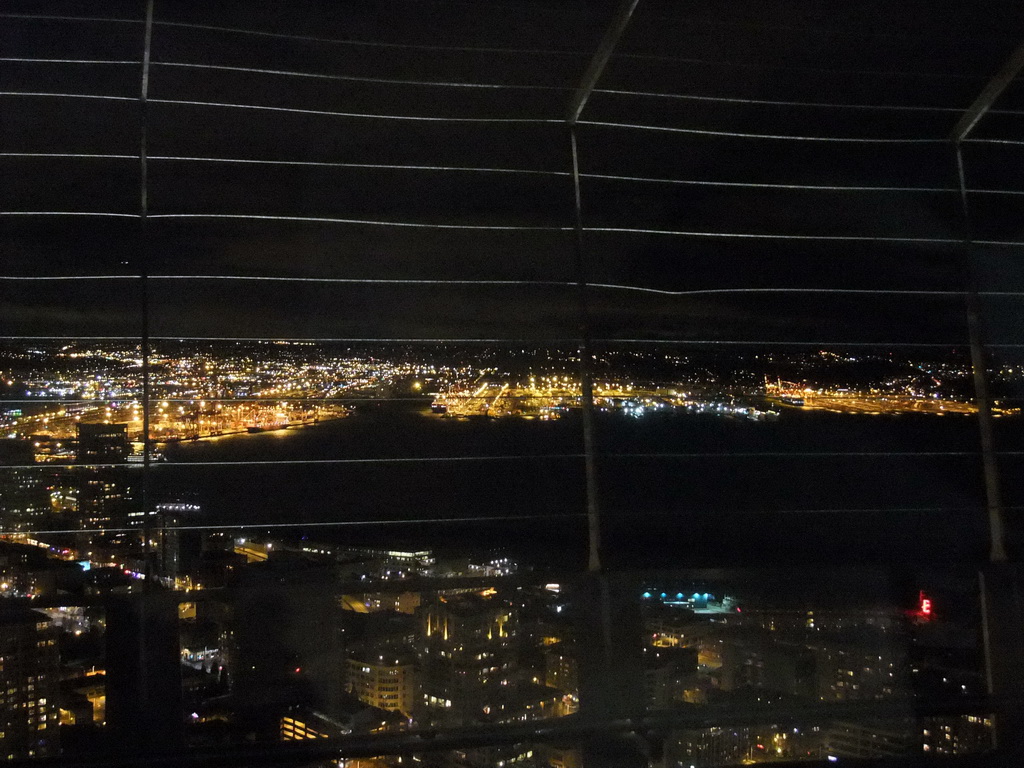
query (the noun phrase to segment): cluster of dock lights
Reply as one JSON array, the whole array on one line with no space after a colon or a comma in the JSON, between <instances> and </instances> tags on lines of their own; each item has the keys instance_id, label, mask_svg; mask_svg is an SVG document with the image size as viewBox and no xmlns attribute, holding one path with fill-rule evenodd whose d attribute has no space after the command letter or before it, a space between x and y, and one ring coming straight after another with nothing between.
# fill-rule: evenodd
<instances>
[{"instance_id":1,"label":"cluster of dock lights","mask_svg":"<svg viewBox=\"0 0 1024 768\"><path fill-rule=\"evenodd\" d=\"M674 600L713 600L714 596L709 593L693 593L688 599L682 592L676 593ZM642 596L643 598L648 599L654 598L658 595L649 591L645 591ZM659 597L662 599L673 599L669 593L661 592Z\"/></svg>"}]
</instances>

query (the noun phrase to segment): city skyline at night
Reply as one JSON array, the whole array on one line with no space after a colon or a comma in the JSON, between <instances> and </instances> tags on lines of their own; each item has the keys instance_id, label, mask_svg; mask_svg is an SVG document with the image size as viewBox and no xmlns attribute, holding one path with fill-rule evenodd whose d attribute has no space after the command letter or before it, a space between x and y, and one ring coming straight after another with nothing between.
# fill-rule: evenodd
<instances>
[{"instance_id":1,"label":"city skyline at night","mask_svg":"<svg viewBox=\"0 0 1024 768\"><path fill-rule=\"evenodd\" d=\"M130 0L6 0L0 8L0 642L0 757L18 765L276 765L309 768L711 768L753 764L1018 765L1024 752L1020 558L1024 548L1024 409L1023 6L1004 0L823 5L812 0L687 4L669 0L374 0L364 3Z\"/></svg>"}]
</instances>

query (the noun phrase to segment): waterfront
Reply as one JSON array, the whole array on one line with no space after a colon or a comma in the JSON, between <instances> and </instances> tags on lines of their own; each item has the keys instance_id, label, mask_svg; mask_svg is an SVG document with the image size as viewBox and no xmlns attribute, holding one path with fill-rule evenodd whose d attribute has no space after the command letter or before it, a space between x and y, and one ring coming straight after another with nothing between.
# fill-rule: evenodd
<instances>
[{"instance_id":1,"label":"waterfront","mask_svg":"<svg viewBox=\"0 0 1024 768\"><path fill-rule=\"evenodd\" d=\"M673 560L698 565L730 553L736 564L783 560L798 551L802 557L843 560L853 543L870 557L920 559L975 557L985 550L985 529L974 420L966 416L903 415L883 417L788 410L778 422L763 423L705 415L652 415L638 419L610 413L598 419L599 481L608 561L640 567ZM173 446L155 478L155 491L170 494L190 488L204 508L203 524L291 524L312 538L361 542L397 542L438 547L504 547L530 559L548 557L567 566L577 565L583 555L585 498L580 423L576 415L553 421L443 419L430 413L425 402L361 408L351 418L293 430ZM1001 420L1001 447L1010 450L1021 448L1013 420ZM1020 503L1011 487L1007 504Z\"/></svg>"}]
</instances>

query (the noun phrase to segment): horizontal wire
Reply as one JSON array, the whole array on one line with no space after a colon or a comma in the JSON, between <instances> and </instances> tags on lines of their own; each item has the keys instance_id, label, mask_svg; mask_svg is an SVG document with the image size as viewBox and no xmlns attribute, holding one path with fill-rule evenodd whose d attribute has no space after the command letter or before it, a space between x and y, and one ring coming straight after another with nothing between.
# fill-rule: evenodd
<instances>
[{"instance_id":1,"label":"horizontal wire","mask_svg":"<svg viewBox=\"0 0 1024 768\"><path fill-rule=\"evenodd\" d=\"M705 459L760 458L798 458L803 459L826 458L872 458L971 457L980 455L980 451L761 451L708 453L696 452L608 453L597 451L594 456L599 459L611 458L674 459ZM996 451L1005 455L1024 455L1024 452L1004 451Z\"/></svg>"},{"instance_id":2,"label":"horizontal wire","mask_svg":"<svg viewBox=\"0 0 1024 768\"><path fill-rule=\"evenodd\" d=\"M180 468L195 467L298 466L396 464L428 464L582 459L586 455L582 453L482 455L441 457L409 457L253 460L195 461L161 461L150 464L151 470L165 472ZM785 451L628 453L613 453L597 451L594 456L599 460L610 459L720 460L743 459L781 459L920 458L967 458L980 456L979 451ZM0 470L38 470L70 472L103 469L142 470L143 464L120 462L69 464L37 462L29 464L0 464ZM997 455L1009 457L1024 456L1024 451L998 450Z\"/></svg>"},{"instance_id":3,"label":"horizontal wire","mask_svg":"<svg viewBox=\"0 0 1024 768\"><path fill-rule=\"evenodd\" d=\"M732 104L840 109L919 112L944 112L962 114L967 107L954 107L878 104L867 104L824 102L811 102L795 100L779 100L742 97L729 97L645 91L636 91L620 89L605 89L595 88L592 92L618 96L630 96L659 98L675 100ZM1009 111L1004 114L1018 114L1018 111ZM990 114L996 111L990 109Z\"/></svg>"},{"instance_id":4,"label":"horizontal wire","mask_svg":"<svg viewBox=\"0 0 1024 768\"><path fill-rule=\"evenodd\" d=\"M108 217L138 219L140 214L136 214L105 212L67 211L16 211L0 210L0 216L57 216L80 217Z\"/></svg>"},{"instance_id":5,"label":"horizontal wire","mask_svg":"<svg viewBox=\"0 0 1024 768\"><path fill-rule=\"evenodd\" d=\"M647 234L672 236L722 238L821 241L884 242L935 244L963 244L963 239L849 235L795 235L791 234L715 232L626 227L604 227L584 226L582 231L597 233Z\"/></svg>"},{"instance_id":6,"label":"horizontal wire","mask_svg":"<svg viewBox=\"0 0 1024 768\"><path fill-rule=\"evenodd\" d=\"M1006 190L984 189L965 189L964 191L969 194L995 194L1018 195L1024 195L1024 190Z\"/></svg>"},{"instance_id":7,"label":"horizontal wire","mask_svg":"<svg viewBox=\"0 0 1024 768\"><path fill-rule=\"evenodd\" d=\"M542 175L558 177L566 177L572 175L566 171L481 167L352 163L317 161L276 160L149 155L148 160L241 164L353 168L391 170L457 171ZM834 191L873 191L959 193L955 188L814 185L674 179L651 177L590 173L582 172L580 177L604 180L645 182L688 185ZM35 158L33 157L121 159L138 160L138 155L105 154L36 153L0 152L0 157ZM971 192L998 193L1002 190L967 190ZM1024 192L1005 191L1009 194L1024 194Z\"/></svg>"},{"instance_id":8,"label":"horizontal wire","mask_svg":"<svg viewBox=\"0 0 1024 768\"><path fill-rule=\"evenodd\" d=\"M204 530L244 531L265 529L320 528L363 526L388 526L429 523L468 523L506 521L563 519L581 519L587 517L585 512L569 513L568 513L422 518L295 522L249 522L195 525L149 525L148 530L155 532L193 531ZM951 512L960 511L964 512L983 511L983 506L956 506L952 507L830 508L778 509L754 509L730 510L724 513L741 515L893 513L897 514ZM144 528L140 525L133 527L119 527L101 528L14 530L0 531L0 536L13 536L29 534L135 533L140 535ZM679 514L678 510L664 511L648 511L641 513L646 517L652 517ZM1021 509L1021 506L1006 506L1005 509ZM722 514L723 510L712 510L717 514Z\"/></svg>"},{"instance_id":9,"label":"horizontal wire","mask_svg":"<svg viewBox=\"0 0 1024 768\"><path fill-rule=\"evenodd\" d=\"M485 167L366 163L259 159L148 155L147 160L155 161L206 162L212 163L324 167L384 170L450 171L538 175L557 177L567 177L572 174L567 171ZM0 152L0 157L33 158L81 158L138 160L138 155L110 154L42 153Z\"/></svg>"},{"instance_id":10,"label":"horizontal wire","mask_svg":"<svg viewBox=\"0 0 1024 768\"><path fill-rule=\"evenodd\" d=\"M118 159L139 160L139 154L82 153L56 153L52 152L48 153L38 152L0 152L0 157L23 158L51 158L74 159Z\"/></svg>"},{"instance_id":11,"label":"horizontal wire","mask_svg":"<svg viewBox=\"0 0 1024 768\"><path fill-rule=\"evenodd\" d=\"M114 60L92 59L65 59L43 58L19 57L5 57L0 57L0 61L4 62L19 63L43 63L66 64L103 65L139 65L143 62L139 60Z\"/></svg>"},{"instance_id":12,"label":"horizontal wire","mask_svg":"<svg viewBox=\"0 0 1024 768\"><path fill-rule=\"evenodd\" d=\"M564 92L571 91L572 87L526 84L462 82L456 81L429 81L332 74L196 63L154 61L153 66L202 69L218 71L230 71L290 77L384 84L472 89L553 91ZM616 89L594 89L594 93L640 97L663 98L689 101L774 106L889 111L963 113L965 107L841 103L711 96L698 94L684 94ZM1015 115L1024 113L1019 110L992 109L989 113ZM114 61L94 63L138 63ZM78 63L74 59L65 63ZM61 60L39 60L57 62Z\"/></svg>"},{"instance_id":13,"label":"horizontal wire","mask_svg":"<svg viewBox=\"0 0 1024 768\"><path fill-rule=\"evenodd\" d=\"M962 143L983 144L1024 145L1024 140L1001 139L995 138L984 138L970 137L962 140Z\"/></svg>"},{"instance_id":14,"label":"horizontal wire","mask_svg":"<svg viewBox=\"0 0 1024 768\"><path fill-rule=\"evenodd\" d=\"M395 164L354 163L336 162L244 159L154 155L147 158L151 160L165 161L202 162L271 165L283 165L387 170L458 171L488 173L526 174L559 177L567 177L572 174L567 171L559 171L528 169L486 167Z\"/></svg>"},{"instance_id":15,"label":"horizontal wire","mask_svg":"<svg viewBox=\"0 0 1024 768\"><path fill-rule=\"evenodd\" d=\"M237 72L340 81L419 86L476 89L495 89L561 91L571 91L572 87L524 84L481 83L446 81L428 81L308 72L198 63L161 61L153 61L150 65L155 66ZM137 65L142 63L136 60L105 60L14 57L0 57L0 61L18 63L86 64Z\"/></svg>"},{"instance_id":16,"label":"horizontal wire","mask_svg":"<svg viewBox=\"0 0 1024 768\"><path fill-rule=\"evenodd\" d=\"M148 219L230 219L288 221L322 223L334 223L391 227L457 230L516 231L536 231L567 232L572 231L572 227L518 225L481 225L404 222L343 218L239 214L149 214Z\"/></svg>"},{"instance_id":17,"label":"horizontal wire","mask_svg":"<svg viewBox=\"0 0 1024 768\"><path fill-rule=\"evenodd\" d=\"M171 403L195 403L200 400L210 403L276 403L285 400L292 402L319 402L335 404L355 402L424 402L428 399L424 396L414 397L395 397L381 396L375 397L338 395L322 396L282 395L226 397L218 398L199 395L195 397L169 397L155 396L153 400ZM10 404L61 405L94 405L98 407L106 406L112 403L141 402L141 395L89 400L70 398L53 398L42 396L31 398L0 398L0 407ZM472 394L446 395L445 399L475 399Z\"/></svg>"},{"instance_id":18,"label":"horizontal wire","mask_svg":"<svg viewBox=\"0 0 1024 768\"><path fill-rule=\"evenodd\" d=\"M304 72L291 70L281 70L195 63L153 61L152 66L202 69L218 71L229 71L303 78L383 84L472 89L511 90L531 90L569 92L574 89L570 87L523 84L481 83L450 81L427 81L377 77Z\"/></svg>"},{"instance_id":19,"label":"horizontal wire","mask_svg":"<svg viewBox=\"0 0 1024 768\"><path fill-rule=\"evenodd\" d=\"M245 214L176 213L172 214L149 214L148 219L215 219L349 224L353 225L450 230L570 232L574 228L565 226L451 224L323 217ZM700 238L739 239L761 239L836 242L888 242L897 243L963 245L962 239L909 237L842 235L804 235L761 233L740 233L670 230L647 228L603 227L582 227L583 232L621 234L644 234ZM94 212L25 211L0 211L0 215L9 216L98 216L138 218L138 214L129 214ZM1023 246L1024 241L1003 241L973 240L976 245Z\"/></svg>"},{"instance_id":20,"label":"horizontal wire","mask_svg":"<svg viewBox=\"0 0 1024 768\"><path fill-rule=\"evenodd\" d=\"M254 337L226 336L150 335L150 340L167 342L212 341L251 343L359 343L374 344L381 343L404 344L492 344L525 345L548 344L578 344L579 337L499 338L434 338L412 337ZM942 342L916 342L882 341L863 342L834 340L828 341L659 339L650 339L595 337L594 341L608 344L696 346L722 345L755 347L766 346L838 347L917 348L946 348L963 346L968 341ZM87 341L111 340L138 341L139 335L14 335L2 334L0 341L26 340ZM987 348L1024 348L1024 343L986 343Z\"/></svg>"},{"instance_id":21,"label":"horizontal wire","mask_svg":"<svg viewBox=\"0 0 1024 768\"><path fill-rule=\"evenodd\" d=\"M571 338L538 339L516 338L443 338L397 337L358 338L344 337L331 338L323 337L247 337L225 336L190 336L184 335L158 336L150 335L151 340L171 342L198 341L213 341L283 343L311 343L315 342L332 343L348 342L353 343L420 343L437 344L460 343L488 343L531 344L546 342L576 343L579 339ZM45 340L68 341L94 341L105 340L138 341L141 335L20 335L0 334L0 340Z\"/></svg>"},{"instance_id":22,"label":"horizontal wire","mask_svg":"<svg viewBox=\"0 0 1024 768\"><path fill-rule=\"evenodd\" d=\"M389 396L341 395L318 396L300 395L295 394L285 395L278 394L261 396L214 397L202 395L184 397L162 396L154 396L152 400L171 403L195 403L200 400L210 403L265 403L286 401L293 402L320 402L334 404L341 404L355 402L412 402L425 403L428 398L424 395L404 397ZM32 398L0 398L0 407L11 404L56 405L93 405L97 407L105 407L113 403L140 402L141 396L129 396L122 397L108 397L104 399L85 400L81 398L65 398L40 396ZM445 400L479 399L476 395L442 393ZM993 398L996 402L1017 401L1024 400L1024 396L1007 395ZM597 394L598 398L619 396ZM766 395L753 394L748 397L766 397ZM435 374L425 378L441 378ZM643 397L648 396L641 393L634 397ZM676 455L674 454L660 453L655 455Z\"/></svg>"},{"instance_id":23,"label":"horizontal wire","mask_svg":"<svg viewBox=\"0 0 1024 768\"><path fill-rule=\"evenodd\" d=\"M950 187L900 187L878 186L851 186L739 182L704 180L672 179L656 177L604 174L581 172L579 177L604 180L645 182L686 185L749 188L784 189L830 191L902 192L959 193L959 189ZM990 190L968 190L969 192Z\"/></svg>"},{"instance_id":24,"label":"horizontal wire","mask_svg":"<svg viewBox=\"0 0 1024 768\"><path fill-rule=\"evenodd\" d=\"M389 115L321 110L261 105L170 99L149 98L148 102L164 104L244 109L301 114L363 119L388 120L422 122L446 122L482 124L562 124L564 120L553 118L472 117L421 116L399 115Z\"/></svg>"},{"instance_id":25,"label":"horizontal wire","mask_svg":"<svg viewBox=\"0 0 1024 768\"><path fill-rule=\"evenodd\" d=\"M394 49L482 53L559 55L564 56L583 57L591 55L589 52L551 49L455 46L399 43L376 41L349 40L251 30L239 28L197 24L184 22L170 22L156 20L153 25L158 26L189 28L292 40L341 45Z\"/></svg>"},{"instance_id":26,"label":"horizontal wire","mask_svg":"<svg viewBox=\"0 0 1024 768\"><path fill-rule=\"evenodd\" d=\"M154 161L205 162L211 163L351 168L358 169L494 173L536 175L558 177L569 177L571 173L566 171L489 167L359 163L291 160L150 155L148 159ZM950 187L930 187L854 186L768 183L685 179L592 173L582 172L580 178L703 186L830 191L897 192L960 193L958 189ZM0 152L0 157L23 158L107 159L138 160L138 154L68 153ZM987 194L1024 195L1024 190L982 189L967 189L968 193Z\"/></svg>"},{"instance_id":27,"label":"horizontal wire","mask_svg":"<svg viewBox=\"0 0 1024 768\"><path fill-rule=\"evenodd\" d=\"M138 97L96 94L65 93L49 92L4 91L0 91L0 96L23 97L47 97L77 99L106 100L111 101L123 101L138 102Z\"/></svg>"},{"instance_id":28,"label":"horizontal wire","mask_svg":"<svg viewBox=\"0 0 1024 768\"><path fill-rule=\"evenodd\" d=\"M605 338L595 338L594 341L606 344L653 345L732 346L745 346L749 347L770 346L812 347L921 348L940 348L961 347L967 344L967 340L952 342L908 342L886 341L859 342L853 341L832 341L826 342L771 340L752 341L748 340L715 340L667 339ZM987 347L1013 348L1024 347L1024 344L998 344L986 343Z\"/></svg>"},{"instance_id":29,"label":"horizontal wire","mask_svg":"<svg viewBox=\"0 0 1024 768\"><path fill-rule=\"evenodd\" d=\"M93 22L100 23L112 23L143 24L143 19L134 19L103 17L75 16L67 15L55 15L33 14L5 12L0 14L0 18L11 18L24 20L59 21Z\"/></svg>"},{"instance_id":30,"label":"horizontal wire","mask_svg":"<svg viewBox=\"0 0 1024 768\"><path fill-rule=\"evenodd\" d=\"M147 102L162 104L242 109L323 116L364 119L424 122L445 122L483 124L563 124L564 120L553 118L481 117L465 117L390 115L310 109L264 105L172 99L149 98ZM102 100L129 101L137 102L138 98L134 97L88 94L77 94L45 92L3 91L0 96L70 98Z\"/></svg>"},{"instance_id":31,"label":"horizontal wire","mask_svg":"<svg viewBox=\"0 0 1024 768\"><path fill-rule=\"evenodd\" d=\"M451 230L513 231L533 231L566 232L572 231L572 227L517 225L485 225L408 222L322 217L248 214L226 214L187 213L183 214L148 214L147 219L218 219L323 223L330 223L405 228L417 228ZM139 214L73 211L5 211L0 211L0 216L58 216L140 218Z\"/></svg>"},{"instance_id":32,"label":"horizontal wire","mask_svg":"<svg viewBox=\"0 0 1024 768\"><path fill-rule=\"evenodd\" d=\"M0 280L5 281L64 281L87 280L140 280L141 276L137 274L126 274L122 275L82 275L60 276L4 276L0 275Z\"/></svg>"},{"instance_id":33,"label":"horizontal wire","mask_svg":"<svg viewBox=\"0 0 1024 768\"><path fill-rule=\"evenodd\" d=\"M955 506L953 507L903 507L881 508L800 508L778 509L741 509L731 508L727 510L713 509L693 510L697 513L724 515L757 515L761 516L778 515L813 514L875 514L879 513L894 514L957 512L982 512L985 508L981 506ZM641 513L644 517L679 516L679 510L648 510ZM605 511L604 516L607 519L615 516ZM1004 506L1003 509L1010 509L1014 508ZM626 512L626 514L635 514L635 512Z\"/></svg>"},{"instance_id":34,"label":"horizontal wire","mask_svg":"<svg viewBox=\"0 0 1024 768\"><path fill-rule=\"evenodd\" d=\"M188 100L151 98L150 102L163 104L243 109L347 118L426 122L441 122L499 124L563 124L563 120L555 118L465 117L393 115L317 110L291 107ZM751 133L590 120L580 120L577 124L601 127L726 137L794 141L837 143L893 144L945 144L949 140L944 138L830 137ZM135 101L132 97L41 92L4 91L0 96L20 96Z\"/></svg>"},{"instance_id":35,"label":"horizontal wire","mask_svg":"<svg viewBox=\"0 0 1024 768\"><path fill-rule=\"evenodd\" d=\"M149 465L151 470L158 469L164 471L173 468L207 466L295 466L385 464L424 464L538 460L577 459L585 457L583 453L557 454L475 455L468 456L428 457L341 458L327 459L239 460L154 462ZM34 463L30 464L0 464L0 469L124 469L143 470L143 463L110 462L109 463L63 464Z\"/></svg>"},{"instance_id":36,"label":"horizontal wire","mask_svg":"<svg viewBox=\"0 0 1024 768\"><path fill-rule=\"evenodd\" d=\"M326 38L194 23L154 20L154 26L179 27L283 39L359 47L364 47L480 53L521 54L536 54L575 57L589 57L593 52L558 49L538 49L454 46L394 43ZM988 75L970 75L954 73L921 72L890 70L874 70L774 65L760 63L736 62L616 51L612 56L625 59L654 60L775 71L815 72L829 74L877 75L897 77L919 77L983 81L988 79ZM18 18L24 20L49 20L143 24L142 19L128 19L5 13L0 13L0 18Z\"/></svg>"},{"instance_id":37,"label":"horizontal wire","mask_svg":"<svg viewBox=\"0 0 1024 768\"><path fill-rule=\"evenodd\" d=\"M948 144L948 138L882 138L860 137L827 137L773 134L750 133L651 125L580 119L578 125L625 129L726 137L817 142L884 144Z\"/></svg>"},{"instance_id":38,"label":"horizontal wire","mask_svg":"<svg viewBox=\"0 0 1024 768\"><path fill-rule=\"evenodd\" d=\"M812 72L819 74L858 75L873 75L891 77L912 77L982 81L988 80L990 75L973 75L957 73L924 72L916 71L858 69L815 67L714 60L667 55L617 51L612 54L613 58L637 60L660 61L734 68L753 69L760 72L771 71Z\"/></svg>"},{"instance_id":39,"label":"horizontal wire","mask_svg":"<svg viewBox=\"0 0 1024 768\"><path fill-rule=\"evenodd\" d=\"M145 529L151 532L198 531L203 530L248 530L294 528L315 528L369 526L379 525L384 526L432 523L441 523L445 524L524 520L585 518L587 514L582 513L560 513L509 515L427 518L321 521L285 523L277 522L167 526L149 525L144 529L142 525L134 527L63 529L57 530L43 529L27 531L0 531L0 535L23 535L29 533L42 534L125 533L142 534Z\"/></svg>"},{"instance_id":40,"label":"horizontal wire","mask_svg":"<svg viewBox=\"0 0 1024 768\"><path fill-rule=\"evenodd\" d=\"M516 287L530 286L579 288L574 281L426 279L378 278L341 278L223 275L149 275L147 279L159 281L224 281L334 284L407 285L462 285ZM632 285L590 282L585 287L591 289L611 290L680 297L710 295L747 294L803 294L923 296L961 298L967 296L969 292L949 290L813 288L772 287L752 288L747 287L681 290L671 290ZM44 281L139 280L139 275L10 276L0 275L0 281ZM978 296L1001 297L1023 297L1024 291L982 291L975 292Z\"/></svg>"},{"instance_id":41,"label":"horizontal wire","mask_svg":"<svg viewBox=\"0 0 1024 768\"><path fill-rule=\"evenodd\" d=\"M343 404L357 402L407 402L426 403L428 398L424 396L413 397L337 395L323 396L281 395L226 397L217 398L200 395L193 397L174 397L154 396L155 401L174 403L195 403L200 400L210 403L278 403L282 401L295 402L314 402L332 404ZM94 405L98 408L108 406L114 403L141 402L141 395L135 396L88 400L69 398L53 398L42 396L31 398L8 398L0 399L0 408L10 404L55 405ZM470 400L479 398L471 394L444 394L445 400ZM296 426L307 426L307 424L300 424ZM328 415L325 420L332 420Z\"/></svg>"}]
</instances>

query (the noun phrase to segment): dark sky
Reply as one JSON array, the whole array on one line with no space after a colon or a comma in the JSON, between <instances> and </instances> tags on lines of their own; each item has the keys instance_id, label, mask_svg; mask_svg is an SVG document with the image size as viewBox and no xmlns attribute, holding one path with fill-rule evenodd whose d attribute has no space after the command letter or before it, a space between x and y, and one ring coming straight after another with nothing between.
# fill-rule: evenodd
<instances>
[{"instance_id":1,"label":"dark sky","mask_svg":"<svg viewBox=\"0 0 1024 768\"><path fill-rule=\"evenodd\" d=\"M0 37L1 210L123 214L118 216L0 216L0 261L7 276L111 275L294 277L542 282L547 285L330 284L182 279L149 281L153 334L159 336L498 338L564 338L576 332L574 289L575 262L568 130L559 119L614 9L610 2L441 2L180 4L156 0L146 128L149 159L147 246L142 245L139 220L140 70L143 3L50 2L45 19L16 16L44 13L36 3L5 2ZM587 270L591 281L673 291L790 288L956 291L962 283L961 219L951 145L941 141L1024 34L1024 10L1016 3L853 2L838 8L807 2L694 4L642 0L582 117L578 132ZM676 296L596 288L590 296L596 336L619 339L960 343L966 337L960 300L949 296L749 293ZM136 335L140 324L137 281L0 283L6 335ZM1024 144L965 144L968 187L1023 192ZM976 238L997 243L1024 241L1020 196L979 191L969 196ZM978 250L982 289L1024 290L1017 247L993 243ZM977 128L976 138L1022 140L1024 92L1018 79ZM992 310L998 338L1020 336L1014 299L1004 299ZM748 135L882 140L878 142L754 138ZM344 219L339 222L252 219L248 216Z\"/></svg>"}]
</instances>

